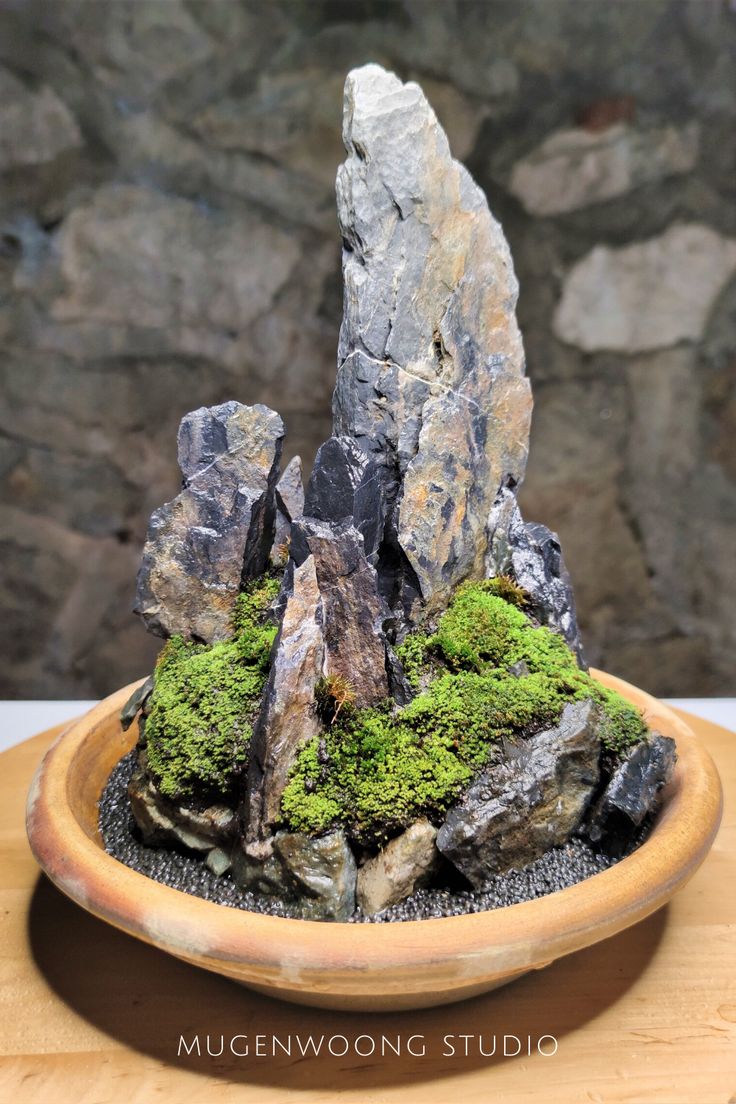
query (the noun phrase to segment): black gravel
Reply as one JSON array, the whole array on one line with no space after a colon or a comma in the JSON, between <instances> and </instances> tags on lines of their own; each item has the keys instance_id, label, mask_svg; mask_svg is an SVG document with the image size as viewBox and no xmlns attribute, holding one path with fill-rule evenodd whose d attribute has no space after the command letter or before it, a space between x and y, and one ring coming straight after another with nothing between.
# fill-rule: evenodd
<instances>
[{"instance_id":1,"label":"black gravel","mask_svg":"<svg viewBox=\"0 0 736 1104\"><path fill-rule=\"evenodd\" d=\"M215 875L205 864L203 858L172 849L147 847L138 839L127 796L127 785L134 767L135 751L131 751L113 769L99 803L99 822L106 852L119 861L158 882L224 906L284 917L298 917L298 909L274 898L240 889L228 875ZM483 890L429 889L421 890L375 917L354 916L350 922L376 923L453 916L486 911L537 898L571 886L613 865L621 856L614 859L580 839L573 839L564 846L551 849L541 857L521 870L494 876ZM630 853L647 837L645 827L625 853Z\"/></svg>"}]
</instances>

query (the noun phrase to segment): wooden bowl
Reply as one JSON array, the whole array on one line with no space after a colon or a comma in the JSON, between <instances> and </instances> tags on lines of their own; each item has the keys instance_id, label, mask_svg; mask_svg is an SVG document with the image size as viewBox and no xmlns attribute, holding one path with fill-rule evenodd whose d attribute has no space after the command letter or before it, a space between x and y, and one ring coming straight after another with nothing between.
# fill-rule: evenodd
<instances>
[{"instance_id":1,"label":"wooden bowl","mask_svg":"<svg viewBox=\"0 0 736 1104\"><path fill-rule=\"evenodd\" d=\"M159 884L104 853L98 826L98 801L114 764L136 743L136 728L122 732L118 713L137 683L119 690L65 730L47 753L36 774L27 800L27 832L34 855L51 880L79 905L118 928L184 960L239 981L253 989L300 1004L351 1010L394 1010L425 1007L458 1001L494 988L620 931L659 909L693 874L711 847L721 816L721 784L714 764L687 725L663 704L623 681L598 671L593 674L644 710L650 725L676 740L678 761L652 832L642 846L616 865L574 886L539 899L480 914L377 925L314 922L261 915L218 905Z\"/></svg>"}]
</instances>

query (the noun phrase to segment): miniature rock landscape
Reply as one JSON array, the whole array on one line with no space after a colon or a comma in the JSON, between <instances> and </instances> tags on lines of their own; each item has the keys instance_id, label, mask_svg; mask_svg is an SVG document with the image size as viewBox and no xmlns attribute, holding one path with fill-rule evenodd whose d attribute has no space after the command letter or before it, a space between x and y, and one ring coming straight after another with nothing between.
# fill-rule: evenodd
<instances>
[{"instance_id":1,"label":"miniature rock landscape","mask_svg":"<svg viewBox=\"0 0 736 1104\"><path fill-rule=\"evenodd\" d=\"M256 899L304 918L342 921L377 916L425 893L451 910L453 895L479 894L559 854L587 855L577 874L593 873L637 844L674 765L674 742L650 730L640 712L587 673L569 578L556 534L523 519L516 498L527 460L532 400L515 312L518 289L507 241L467 170L451 156L447 140L420 88L370 64L347 76L343 133L347 157L337 177L338 214L343 243L344 304L333 405L333 436L320 447L305 487L298 457L280 471L284 424L273 410L232 401L185 415L177 437L182 492L152 515L138 579L137 611L150 631L166 639L154 672L125 707L123 724L138 720L139 737L127 789L136 835L146 848L201 858L212 876Z\"/></svg>"}]
</instances>

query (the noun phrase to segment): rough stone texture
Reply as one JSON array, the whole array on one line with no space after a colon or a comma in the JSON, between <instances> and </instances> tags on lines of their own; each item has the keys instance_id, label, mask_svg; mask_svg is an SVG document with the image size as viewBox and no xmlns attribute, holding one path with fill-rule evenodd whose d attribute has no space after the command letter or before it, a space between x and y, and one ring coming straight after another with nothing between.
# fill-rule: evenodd
<instances>
[{"instance_id":1,"label":"rough stone texture","mask_svg":"<svg viewBox=\"0 0 736 1104\"><path fill-rule=\"evenodd\" d=\"M221 849L212 849L203 863L200 856L173 849L145 847L132 831L126 789L133 765L132 752L115 766L101 797L99 823L105 850L119 861L160 883L225 906L263 914L295 917L302 913L297 902L280 899L272 894L243 889L233 878L217 876L213 869L223 861ZM363 917L356 911L350 919L354 921L379 922L413 920L474 913L531 900L570 886L614 865L618 857L602 853L580 838L575 838L562 848L552 849L522 871L495 876L484 890L420 889L409 898L375 916ZM646 827L638 833L630 851L646 839Z\"/></svg>"},{"instance_id":2,"label":"rough stone texture","mask_svg":"<svg viewBox=\"0 0 736 1104\"><path fill-rule=\"evenodd\" d=\"M642 129L621 121L600 130L581 127L555 131L514 165L508 183L508 190L520 200L531 215L545 216L561 214L624 195L634 188L692 170L696 162L699 142L698 124Z\"/></svg>"},{"instance_id":3,"label":"rough stone texture","mask_svg":"<svg viewBox=\"0 0 736 1104\"><path fill-rule=\"evenodd\" d=\"M274 495L283 436L282 418L264 406L247 407L234 401L211 408L200 408L183 418L178 435L179 465L184 478L184 490L152 515L137 581L136 608L150 631L166 637L176 633L209 643L226 638L232 632L231 615L243 579L263 572L273 543Z\"/></svg>"},{"instance_id":4,"label":"rough stone texture","mask_svg":"<svg viewBox=\"0 0 736 1104\"><path fill-rule=\"evenodd\" d=\"M131 810L144 842L149 845L175 844L200 852L207 852L221 845L229 848L237 830L237 818L235 810L224 805L215 805L203 810L195 810L172 802L161 795L155 784L140 766L133 772L128 788Z\"/></svg>"},{"instance_id":5,"label":"rough stone texture","mask_svg":"<svg viewBox=\"0 0 736 1104\"><path fill-rule=\"evenodd\" d=\"M276 501L279 508L289 521L293 521L303 513L304 505L304 489L302 463L300 456L295 456L287 465L276 486Z\"/></svg>"},{"instance_id":6,"label":"rough stone texture","mask_svg":"<svg viewBox=\"0 0 736 1104\"><path fill-rule=\"evenodd\" d=\"M650 351L702 338L708 316L718 296L736 271L736 239L723 237L705 224L672 225L658 237L616 249L599 245L577 263L566 276L561 299L553 319L554 333L562 340L577 346L585 352L612 350L631 354Z\"/></svg>"},{"instance_id":7,"label":"rough stone texture","mask_svg":"<svg viewBox=\"0 0 736 1104\"><path fill-rule=\"evenodd\" d=\"M231 854L233 879L244 891L278 899L306 919L346 921L354 912L357 869L354 857L344 833L336 830L319 837L311 837L303 833L277 832L262 855L254 855L236 844Z\"/></svg>"},{"instance_id":8,"label":"rough stone texture","mask_svg":"<svg viewBox=\"0 0 736 1104\"><path fill-rule=\"evenodd\" d=\"M414 823L399 836L392 840L374 857L366 861L358 870L356 893L357 904L364 915L373 915L401 901L429 882L437 868L440 856L435 846L437 830L427 819L420 819Z\"/></svg>"},{"instance_id":9,"label":"rough stone texture","mask_svg":"<svg viewBox=\"0 0 736 1104\"><path fill-rule=\"evenodd\" d=\"M291 553L298 567L313 555L322 608L322 620L325 650L323 670L325 676L340 676L348 681L355 695L355 704L359 707L374 705L389 696L386 645L382 628L387 612L377 589L376 573L365 558L361 534L347 521L339 524L303 517L293 524Z\"/></svg>"},{"instance_id":10,"label":"rough stone texture","mask_svg":"<svg viewBox=\"0 0 736 1104\"><path fill-rule=\"evenodd\" d=\"M598 707L589 701L566 704L558 726L530 738L520 755L486 771L470 788L460 802L450 810L437 835L436 846L476 888L481 888L487 877L511 869L519 869L541 855L550 847L562 845L580 825L599 779L600 742L597 733Z\"/></svg>"},{"instance_id":11,"label":"rough stone texture","mask_svg":"<svg viewBox=\"0 0 736 1104\"><path fill-rule=\"evenodd\" d=\"M298 566L289 568L283 587L285 605L262 706L251 743L244 812L247 839L254 855L259 851L257 845L267 837L271 828L279 819L281 797L285 787L288 773L295 760L299 745L320 733L321 725L314 708L314 687L322 675L325 656L323 602L318 584L314 557L310 555Z\"/></svg>"},{"instance_id":12,"label":"rough stone texture","mask_svg":"<svg viewBox=\"0 0 736 1104\"><path fill-rule=\"evenodd\" d=\"M578 628L574 594L557 535L539 523L524 523L513 492L504 486L496 498L489 517L488 528L489 537L486 558L486 574L489 578L499 574L510 574L529 596L528 611L542 623L559 632L576 654L580 663L584 665L583 650Z\"/></svg>"},{"instance_id":13,"label":"rough stone texture","mask_svg":"<svg viewBox=\"0 0 736 1104\"><path fill-rule=\"evenodd\" d=\"M346 921L355 910L356 872L355 860L344 833L340 831L333 831L324 836L314 837L299 833L279 832L274 839L274 849L294 884L302 916L309 919Z\"/></svg>"},{"instance_id":14,"label":"rough stone texture","mask_svg":"<svg viewBox=\"0 0 736 1104\"><path fill-rule=\"evenodd\" d=\"M317 453L305 496L304 515L324 521L341 522L349 518L362 536L366 559L372 564L376 563L379 547L383 538L387 512L387 502L390 492L385 475L385 468L361 449L351 437L332 437L321 446Z\"/></svg>"},{"instance_id":15,"label":"rough stone texture","mask_svg":"<svg viewBox=\"0 0 736 1104\"><path fill-rule=\"evenodd\" d=\"M34 92L26 88L21 80L5 69L0 69L0 172L7 172L10 168L51 162L61 154L82 145L83 141L77 122L63 101L49 86L43 86Z\"/></svg>"},{"instance_id":16,"label":"rough stone texture","mask_svg":"<svg viewBox=\"0 0 736 1104\"><path fill-rule=\"evenodd\" d=\"M602 845L611 853L619 853L625 848L647 815L656 808L660 791L672 774L676 758L675 741L654 732L650 737L634 747L616 769L602 794L587 817L584 832L593 843Z\"/></svg>"},{"instance_id":17,"label":"rough stone texture","mask_svg":"<svg viewBox=\"0 0 736 1104\"><path fill-rule=\"evenodd\" d=\"M120 714L120 720L123 730L127 730L133 722L141 710L144 709L153 691L154 685L154 677L151 675L135 690L123 707Z\"/></svg>"},{"instance_id":18,"label":"rough stone texture","mask_svg":"<svg viewBox=\"0 0 736 1104\"><path fill-rule=\"evenodd\" d=\"M597 245L619 248L661 236L671 224L696 223L734 239L735 16L726 2L528 0L524 5L441 2L212 4L182 0L100 3L27 1L0 9L0 64L24 90L2 98L34 116L40 90L49 89L73 120L82 142L58 152L58 131L32 164L24 163L30 126L13 145L0 192L0 540L6 652L0 677L4 696L96 698L148 673L158 645L130 615L136 567L151 510L176 495L180 481L170 443L185 412L233 398L278 409L287 425L286 459L298 452L307 465L331 431L330 404L341 303L340 258L335 239L334 174L343 157L340 123L344 74L371 60L420 83L446 131L453 154L465 161L504 227L522 290L518 311L535 401L529 464L520 497L522 513L558 531L573 580L588 659L660 694L736 693L736 430L734 280L717 301L698 342L644 354L586 353L555 338L550 325L566 272ZM595 123L600 134L622 122L639 132L700 128L700 152L693 170L639 185L623 195L558 216L532 217L506 189L514 165L552 134ZM145 243L168 206L172 236L163 254L145 257ZM156 307L155 325L137 325L141 283ZM658 481L669 464L678 470L676 492ZM95 284L112 322L96 318ZM59 301L76 305L75 317L56 318ZM676 549L677 587L664 582ZM190 290L183 318L182 284Z\"/></svg>"},{"instance_id":19,"label":"rough stone texture","mask_svg":"<svg viewBox=\"0 0 736 1104\"><path fill-rule=\"evenodd\" d=\"M302 514L304 503L304 488L301 458L295 455L287 465L276 486L275 493L275 514L273 543L271 553L271 560L274 565L283 563L286 557L291 534L291 522Z\"/></svg>"},{"instance_id":20,"label":"rough stone texture","mask_svg":"<svg viewBox=\"0 0 736 1104\"><path fill-rule=\"evenodd\" d=\"M481 573L486 542L486 520L497 490L508 478L520 484L526 465L531 399L514 311L518 287L507 243L482 194L465 168L452 158L446 136L419 86L404 83L374 64L352 71L346 80L343 136L348 155L337 176L338 215L343 235L344 310L338 352L338 376L332 408L336 433L350 435L401 479L395 518L397 544L412 568L421 596L430 611L443 607L454 585L469 575Z\"/></svg>"}]
</instances>

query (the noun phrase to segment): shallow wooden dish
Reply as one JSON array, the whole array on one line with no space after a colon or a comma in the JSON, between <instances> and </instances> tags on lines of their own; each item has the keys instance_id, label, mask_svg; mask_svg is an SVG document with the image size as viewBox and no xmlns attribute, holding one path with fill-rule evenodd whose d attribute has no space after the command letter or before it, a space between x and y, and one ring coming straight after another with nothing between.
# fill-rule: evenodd
<instances>
[{"instance_id":1,"label":"shallow wooden dish","mask_svg":"<svg viewBox=\"0 0 736 1104\"><path fill-rule=\"evenodd\" d=\"M34 856L52 881L83 908L126 932L195 965L225 975L264 993L302 1004L354 1010L410 1009L454 1002L494 988L618 932L657 910L689 879L706 856L716 834L721 814L721 784L713 762L686 724L663 704L627 683L601 672L593 672L603 683L616 689L644 711L651 726L676 739L678 762L651 835L638 850L613 867L570 888L533 901L485 913L458 917L378 925L328 924L258 915L214 904L156 883L105 854L97 827L97 803L113 765L135 744L136 727L124 734L117 715L137 683L119 690L62 733L39 767L28 795L27 830Z\"/></svg>"}]
</instances>

